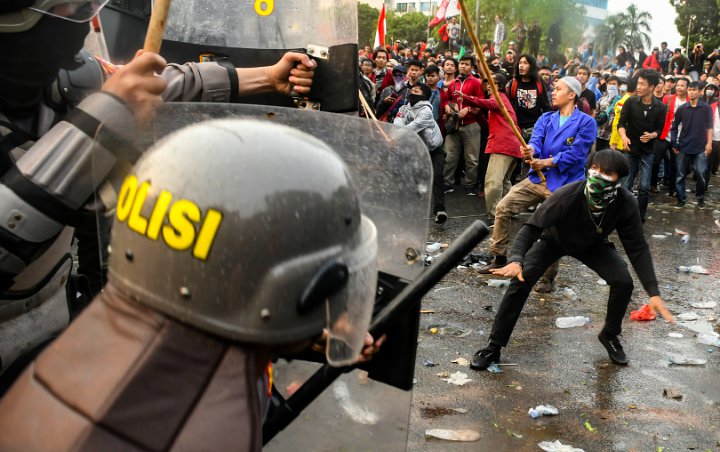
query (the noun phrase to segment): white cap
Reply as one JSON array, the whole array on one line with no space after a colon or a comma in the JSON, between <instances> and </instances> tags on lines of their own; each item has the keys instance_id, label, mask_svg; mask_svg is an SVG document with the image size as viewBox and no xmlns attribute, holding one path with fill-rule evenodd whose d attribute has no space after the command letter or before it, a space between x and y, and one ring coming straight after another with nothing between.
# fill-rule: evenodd
<instances>
[{"instance_id":1,"label":"white cap","mask_svg":"<svg viewBox=\"0 0 720 452\"><path fill-rule=\"evenodd\" d=\"M575 93L577 97L579 97L582 91L582 86L580 82L574 77L568 76L561 78L560 81L566 84L569 88L569 89Z\"/></svg>"}]
</instances>

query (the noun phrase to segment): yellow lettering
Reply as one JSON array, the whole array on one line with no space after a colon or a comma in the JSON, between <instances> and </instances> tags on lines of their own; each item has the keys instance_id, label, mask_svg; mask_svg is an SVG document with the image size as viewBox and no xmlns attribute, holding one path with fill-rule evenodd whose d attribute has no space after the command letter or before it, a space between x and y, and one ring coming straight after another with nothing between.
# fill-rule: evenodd
<instances>
[{"instance_id":1,"label":"yellow lettering","mask_svg":"<svg viewBox=\"0 0 720 452\"><path fill-rule=\"evenodd\" d=\"M222 213L213 209L209 209L201 228L193 251L193 256L201 260L206 260L214 240L222 219Z\"/></svg>"},{"instance_id":2,"label":"yellow lettering","mask_svg":"<svg viewBox=\"0 0 720 452\"><path fill-rule=\"evenodd\" d=\"M274 0L255 0L255 10L258 15L263 16L268 16L273 13L274 7Z\"/></svg>"},{"instance_id":3,"label":"yellow lettering","mask_svg":"<svg viewBox=\"0 0 720 452\"><path fill-rule=\"evenodd\" d=\"M146 233L148 223L147 219L141 216L141 211L145 203L150 186L149 182L143 182L139 188L131 209L128 221L128 227L143 235Z\"/></svg>"},{"instance_id":4,"label":"yellow lettering","mask_svg":"<svg viewBox=\"0 0 720 452\"><path fill-rule=\"evenodd\" d=\"M118 221L123 222L128 218L137 192L138 181L135 175L128 175L125 179L121 187L118 197L118 201L116 210L116 214Z\"/></svg>"},{"instance_id":5,"label":"yellow lettering","mask_svg":"<svg viewBox=\"0 0 720 452\"><path fill-rule=\"evenodd\" d=\"M190 201L182 199L175 202L170 209L168 216L170 226L166 225L163 228L163 239L168 246L178 251L182 251L190 248L195 240L195 228L194 223L198 223L201 219L201 212L197 205Z\"/></svg>"},{"instance_id":6,"label":"yellow lettering","mask_svg":"<svg viewBox=\"0 0 720 452\"><path fill-rule=\"evenodd\" d=\"M172 201L172 194L164 190L159 195L150 218L146 234L151 240L157 240L159 236L163 223L164 218Z\"/></svg>"}]
</instances>

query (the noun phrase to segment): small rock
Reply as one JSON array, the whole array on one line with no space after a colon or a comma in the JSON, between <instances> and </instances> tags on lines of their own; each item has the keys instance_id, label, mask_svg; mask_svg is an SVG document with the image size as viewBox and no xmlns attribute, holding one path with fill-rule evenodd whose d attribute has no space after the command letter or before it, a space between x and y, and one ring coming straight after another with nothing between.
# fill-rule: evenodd
<instances>
[{"instance_id":1,"label":"small rock","mask_svg":"<svg viewBox=\"0 0 720 452\"><path fill-rule=\"evenodd\" d=\"M663 396L667 398L679 400L682 400L683 396L679 391L678 389L674 388L664 388L663 391Z\"/></svg>"}]
</instances>

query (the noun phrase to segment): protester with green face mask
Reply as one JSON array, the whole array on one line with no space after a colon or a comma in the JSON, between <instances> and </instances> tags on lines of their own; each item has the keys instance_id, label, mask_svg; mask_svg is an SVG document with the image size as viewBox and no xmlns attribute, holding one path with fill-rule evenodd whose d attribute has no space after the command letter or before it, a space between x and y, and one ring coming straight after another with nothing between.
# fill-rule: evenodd
<instances>
[{"instance_id":1,"label":"protester with green face mask","mask_svg":"<svg viewBox=\"0 0 720 452\"><path fill-rule=\"evenodd\" d=\"M553 262L566 255L573 257L598 274L610 287L606 318L598 338L607 351L611 361L624 366L628 361L618 337L633 290L633 281L626 264L608 238L611 233L617 232L624 249L637 275L650 298L648 304L653 311L657 310L668 321L674 321L661 298L650 252L644 236L637 202L631 192L620 185L619 180L628 174L629 168L628 162L622 154L609 150L596 152L592 159L587 181L573 182L558 189L549 197L520 230L514 239L507 266L491 271L495 275L513 278L498 309L491 332L489 344L474 355L470 368L477 370L485 369L491 364L499 361L501 348L506 346L533 285Z\"/></svg>"}]
</instances>

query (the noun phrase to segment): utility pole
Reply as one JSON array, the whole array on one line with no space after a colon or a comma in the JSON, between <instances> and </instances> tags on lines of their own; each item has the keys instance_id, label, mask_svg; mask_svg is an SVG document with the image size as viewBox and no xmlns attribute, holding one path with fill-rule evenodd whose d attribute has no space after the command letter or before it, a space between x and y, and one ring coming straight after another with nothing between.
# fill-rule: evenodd
<instances>
[{"instance_id":1,"label":"utility pole","mask_svg":"<svg viewBox=\"0 0 720 452\"><path fill-rule=\"evenodd\" d=\"M480 33L480 0L476 0L475 17L475 27L476 33ZM480 49L474 49L474 53L477 55L482 50Z\"/></svg>"}]
</instances>

